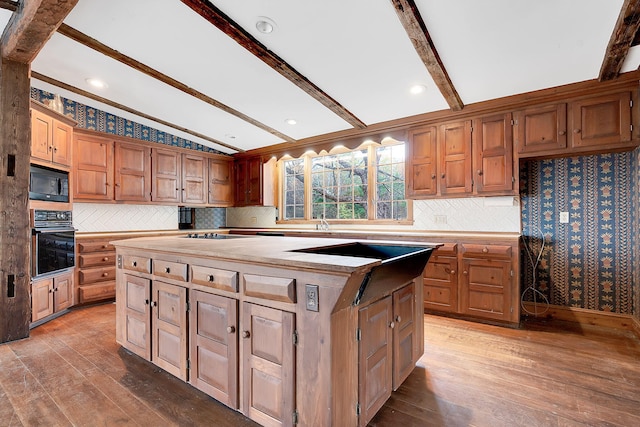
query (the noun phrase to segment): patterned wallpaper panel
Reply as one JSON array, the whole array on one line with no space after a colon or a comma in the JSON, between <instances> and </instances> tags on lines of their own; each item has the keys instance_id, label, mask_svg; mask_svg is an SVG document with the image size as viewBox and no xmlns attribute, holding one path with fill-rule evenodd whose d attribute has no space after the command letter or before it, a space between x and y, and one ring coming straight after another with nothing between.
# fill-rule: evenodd
<instances>
[{"instance_id":1,"label":"patterned wallpaper panel","mask_svg":"<svg viewBox=\"0 0 640 427\"><path fill-rule=\"evenodd\" d=\"M620 153L526 162L521 166L521 198L523 235L535 258L541 247L541 233L544 233L545 247L537 269L537 279L536 288L548 297L551 304L627 314L632 314L634 297L634 268L632 248L632 232L634 212L631 197L634 193L632 172L634 153ZM532 284L532 265L523 253L522 289ZM559 223L560 212L569 212L569 224ZM524 297L531 301L531 293L527 292Z\"/></svg>"},{"instance_id":2,"label":"patterned wallpaper panel","mask_svg":"<svg viewBox=\"0 0 640 427\"><path fill-rule=\"evenodd\" d=\"M189 140L184 139L156 129L123 118L66 98L61 98L64 106L64 114L72 118L79 124L76 127L120 136L124 136L147 141L159 143L172 146L219 154L226 154L217 150ZM54 98L54 94L32 87L31 90L31 98L42 103L46 103Z\"/></svg>"},{"instance_id":3,"label":"patterned wallpaper panel","mask_svg":"<svg viewBox=\"0 0 640 427\"><path fill-rule=\"evenodd\" d=\"M226 226L226 208L195 208L195 229L212 229L221 228Z\"/></svg>"},{"instance_id":4,"label":"patterned wallpaper panel","mask_svg":"<svg viewBox=\"0 0 640 427\"><path fill-rule=\"evenodd\" d=\"M118 204L79 203L73 203L73 225L80 232L133 231L166 230L178 230L178 206L142 205Z\"/></svg>"},{"instance_id":5,"label":"patterned wallpaper panel","mask_svg":"<svg viewBox=\"0 0 640 427\"><path fill-rule=\"evenodd\" d=\"M632 193L633 219L632 231L633 245L633 266L634 288L634 307L633 312L636 318L640 321L640 147L633 152L633 188Z\"/></svg>"}]
</instances>

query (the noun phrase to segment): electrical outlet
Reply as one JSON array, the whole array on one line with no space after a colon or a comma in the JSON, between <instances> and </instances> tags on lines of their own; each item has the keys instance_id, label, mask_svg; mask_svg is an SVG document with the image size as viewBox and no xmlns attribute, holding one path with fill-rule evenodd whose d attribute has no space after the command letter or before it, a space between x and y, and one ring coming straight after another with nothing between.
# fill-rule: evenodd
<instances>
[{"instance_id":1,"label":"electrical outlet","mask_svg":"<svg viewBox=\"0 0 640 427\"><path fill-rule=\"evenodd\" d=\"M257 217L251 217L251 223L253 224L257 224Z\"/></svg>"},{"instance_id":2,"label":"electrical outlet","mask_svg":"<svg viewBox=\"0 0 640 427\"><path fill-rule=\"evenodd\" d=\"M569 223L569 212L560 212L560 223L565 224Z\"/></svg>"},{"instance_id":3,"label":"electrical outlet","mask_svg":"<svg viewBox=\"0 0 640 427\"><path fill-rule=\"evenodd\" d=\"M306 284L305 288L306 298L306 309L310 311L314 311L319 312L319 294L318 296L319 289L317 285Z\"/></svg>"},{"instance_id":4,"label":"electrical outlet","mask_svg":"<svg viewBox=\"0 0 640 427\"><path fill-rule=\"evenodd\" d=\"M447 216L445 215L434 215L434 222L437 224L446 224L447 222Z\"/></svg>"}]
</instances>

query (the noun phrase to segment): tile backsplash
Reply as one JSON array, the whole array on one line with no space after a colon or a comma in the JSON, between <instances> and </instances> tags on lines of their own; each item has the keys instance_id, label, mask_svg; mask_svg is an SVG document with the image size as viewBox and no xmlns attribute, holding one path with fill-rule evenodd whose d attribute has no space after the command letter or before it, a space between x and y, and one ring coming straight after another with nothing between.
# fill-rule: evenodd
<instances>
[{"instance_id":1,"label":"tile backsplash","mask_svg":"<svg viewBox=\"0 0 640 427\"><path fill-rule=\"evenodd\" d=\"M73 225L80 232L135 231L160 230L176 230L178 226L178 210L177 206L142 205L118 204L73 203Z\"/></svg>"}]
</instances>

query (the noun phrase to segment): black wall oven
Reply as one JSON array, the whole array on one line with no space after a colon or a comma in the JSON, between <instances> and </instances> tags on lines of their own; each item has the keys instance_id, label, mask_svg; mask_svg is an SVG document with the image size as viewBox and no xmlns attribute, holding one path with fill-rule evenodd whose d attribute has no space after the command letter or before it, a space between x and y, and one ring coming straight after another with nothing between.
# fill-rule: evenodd
<instances>
[{"instance_id":1,"label":"black wall oven","mask_svg":"<svg viewBox=\"0 0 640 427\"><path fill-rule=\"evenodd\" d=\"M32 210L32 276L36 277L49 274L70 268L75 266L75 230L72 225L72 211Z\"/></svg>"}]
</instances>

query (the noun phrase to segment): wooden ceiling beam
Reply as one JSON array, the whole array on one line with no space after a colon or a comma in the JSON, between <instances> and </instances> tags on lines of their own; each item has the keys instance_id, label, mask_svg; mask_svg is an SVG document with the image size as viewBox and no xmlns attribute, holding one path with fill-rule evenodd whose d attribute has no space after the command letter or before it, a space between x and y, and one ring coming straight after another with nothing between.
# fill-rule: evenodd
<instances>
[{"instance_id":1,"label":"wooden ceiling beam","mask_svg":"<svg viewBox=\"0 0 640 427\"><path fill-rule=\"evenodd\" d=\"M640 0L625 0L610 39L605 53L598 80L603 81L614 79L619 75L621 68L640 26Z\"/></svg>"},{"instance_id":2,"label":"wooden ceiling beam","mask_svg":"<svg viewBox=\"0 0 640 427\"><path fill-rule=\"evenodd\" d=\"M437 52L434 44L428 32L425 24L414 0L391 0L392 3L401 22L421 59L452 111L458 111L462 109L464 105L451 80Z\"/></svg>"},{"instance_id":3,"label":"wooden ceiling beam","mask_svg":"<svg viewBox=\"0 0 640 427\"><path fill-rule=\"evenodd\" d=\"M79 0L30 0L21 2L11 17L2 35L1 42L2 58L20 63L30 64L64 19Z\"/></svg>"},{"instance_id":4,"label":"wooden ceiling beam","mask_svg":"<svg viewBox=\"0 0 640 427\"><path fill-rule=\"evenodd\" d=\"M215 99L185 84L142 63L107 46L95 39L63 23L58 29L59 33L79 43L132 68L164 83L219 109L237 117L259 128L288 142L295 142L295 139L278 131Z\"/></svg>"},{"instance_id":5,"label":"wooden ceiling beam","mask_svg":"<svg viewBox=\"0 0 640 427\"><path fill-rule=\"evenodd\" d=\"M181 1L255 56L298 87L355 128L361 129L366 128L366 124L329 95L301 74L289 64L269 49L209 1L205 0L183 0Z\"/></svg>"},{"instance_id":6,"label":"wooden ceiling beam","mask_svg":"<svg viewBox=\"0 0 640 427\"><path fill-rule=\"evenodd\" d=\"M227 144L205 135L147 114L118 103L112 101L108 99L70 85L34 71L31 71L31 77L41 81L99 102L158 123L194 136L237 152L244 152L245 150Z\"/></svg>"},{"instance_id":7,"label":"wooden ceiling beam","mask_svg":"<svg viewBox=\"0 0 640 427\"><path fill-rule=\"evenodd\" d=\"M16 1L6 0L0 0L0 9L4 9L9 10L15 12L20 4Z\"/></svg>"}]
</instances>

